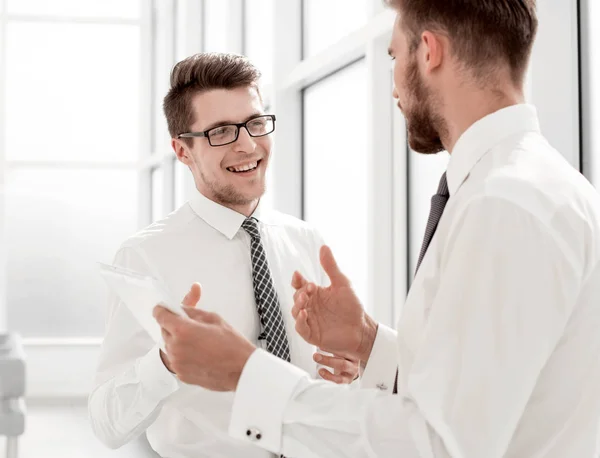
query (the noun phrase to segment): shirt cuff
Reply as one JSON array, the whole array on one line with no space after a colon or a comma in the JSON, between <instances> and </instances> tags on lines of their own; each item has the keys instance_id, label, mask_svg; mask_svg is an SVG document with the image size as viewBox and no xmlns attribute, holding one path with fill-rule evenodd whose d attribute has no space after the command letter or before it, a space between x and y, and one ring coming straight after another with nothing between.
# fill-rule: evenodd
<instances>
[{"instance_id":1,"label":"shirt cuff","mask_svg":"<svg viewBox=\"0 0 600 458\"><path fill-rule=\"evenodd\" d=\"M162 361L160 354L160 346L156 345L151 351L139 359L138 368L139 378L144 391L146 398L159 402L177 390L180 386L178 380L166 367Z\"/></svg>"},{"instance_id":2,"label":"shirt cuff","mask_svg":"<svg viewBox=\"0 0 600 458\"><path fill-rule=\"evenodd\" d=\"M304 378L309 378L308 374L300 369L263 350L257 349L249 358L243 370L235 393L229 432L232 437L276 453L281 451L283 419L288 402L292 397L299 382Z\"/></svg>"},{"instance_id":3,"label":"shirt cuff","mask_svg":"<svg viewBox=\"0 0 600 458\"><path fill-rule=\"evenodd\" d=\"M382 391L387 391L392 392L397 369L398 356L397 335L396 331L384 325L379 324L374 344L369 359L360 379L360 387L363 389L369 389L376 388Z\"/></svg>"}]
</instances>

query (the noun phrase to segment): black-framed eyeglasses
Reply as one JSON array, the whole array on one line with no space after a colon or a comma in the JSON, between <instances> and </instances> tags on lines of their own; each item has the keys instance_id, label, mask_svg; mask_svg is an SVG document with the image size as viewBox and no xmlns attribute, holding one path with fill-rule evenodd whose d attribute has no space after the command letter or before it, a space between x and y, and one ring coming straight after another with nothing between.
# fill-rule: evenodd
<instances>
[{"instance_id":1,"label":"black-framed eyeglasses","mask_svg":"<svg viewBox=\"0 0 600 458\"><path fill-rule=\"evenodd\" d=\"M202 132L190 132L178 134L177 138L207 137L210 146L223 146L237 141L240 128L244 127L251 137L260 137L265 136L271 133L275 130L275 115L270 114L268 115L263 115L252 118L243 123L229 124L215 127Z\"/></svg>"}]
</instances>

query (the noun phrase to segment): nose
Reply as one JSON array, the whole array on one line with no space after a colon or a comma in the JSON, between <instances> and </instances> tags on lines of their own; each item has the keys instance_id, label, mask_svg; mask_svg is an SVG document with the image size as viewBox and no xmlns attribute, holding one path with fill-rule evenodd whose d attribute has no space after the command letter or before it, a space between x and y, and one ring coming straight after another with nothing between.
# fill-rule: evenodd
<instances>
[{"instance_id":1,"label":"nose","mask_svg":"<svg viewBox=\"0 0 600 458\"><path fill-rule=\"evenodd\" d=\"M398 99L399 97L398 91L397 90L395 86L394 86L392 94L394 99Z\"/></svg>"},{"instance_id":2,"label":"nose","mask_svg":"<svg viewBox=\"0 0 600 458\"><path fill-rule=\"evenodd\" d=\"M253 137L251 137L248 131L245 127L241 127L239 131L238 138L234 144L236 151L249 153L253 153L256 148L256 143Z\"/></svg>"}]
</instances>

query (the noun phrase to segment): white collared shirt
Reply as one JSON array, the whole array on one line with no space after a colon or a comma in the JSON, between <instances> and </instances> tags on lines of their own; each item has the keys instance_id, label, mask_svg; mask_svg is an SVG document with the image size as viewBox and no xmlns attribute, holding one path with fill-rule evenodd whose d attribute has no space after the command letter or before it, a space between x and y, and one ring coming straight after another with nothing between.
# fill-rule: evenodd
<instances>
[{"instance_id":1,"label":"white collared shirt","mask_svg":"<svg viewBox=\"0 0 600 458\"><path fill-rule=\"evenodd\" d=\"M597 443L600 414L600 198L595 189L554 150L540 133L535 108L521 104L498 111L478 121L461 136L452 153L447 174L451 197L406 301L395 331L380 325L373 349L361 381L363 389L355 391L310 380L298 369L281 362L260 350L255 351L244 368L234 403L230 434L276 452L303 457L330 457L575 458L596 458L599 450ZM266 390L259 384L262 372L277 374L279 385ZM391 395L397 366L399 370L399 395ZM258 412L257 405L270 406Z\"/></svg>"},{"instance_id":2,"label":"white collared shirt","mask_svg":"<svg viewBox=\"0 0 600 458\"><path fill-rule=\"evenodd\" d=\"M106 445L116 448L145 431L152 446L163 457L271 457L270 453L231 438L227 433L234 393L218 393L182 384L164 367L159 355L159 349L131 314L126 306L115 297L110 297L106 333L101 352L94 389L89 398L89 411L94 432ZM164 219L150 226L125 242L116 256L115 264L154 276L164 282L177 297L184 297L193 282L202 283L202 296L198 307L217 313L255 344L261 329L254 298L249 236L241 226L246 216L215 203L198 193L194 199ZM279 298L289 342L291 361L313 377L317 376L317 367L312 358L314 347L303 341L294 330L295 324L290 312L293 304L292 274L297 269L310 280L323 284L326 277L320 266L319 249L322 244L320 236L304 222L280 213L261 210L260 205L252 216L257 218L271 273ZM268 384L269 374L262 374Z\"/></svg>"}]
</instances>

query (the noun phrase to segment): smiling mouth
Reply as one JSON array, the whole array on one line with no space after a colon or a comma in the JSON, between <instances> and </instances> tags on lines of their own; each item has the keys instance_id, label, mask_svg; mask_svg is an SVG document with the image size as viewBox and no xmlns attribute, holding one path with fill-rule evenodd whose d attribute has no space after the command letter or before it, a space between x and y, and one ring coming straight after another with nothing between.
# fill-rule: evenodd
<instances>
[{"instance_id":1,"label":"smiling mouth","mask_svg":"<svg viewBox=\"0 0 600 458\"><path fill-rule=\"evenodd\" d=\"M238 166L227 167L227 170L233 173L237 173L239 174L251 172L257 169L262 160L257 161Z\"/></svg>"}]
</instances>

